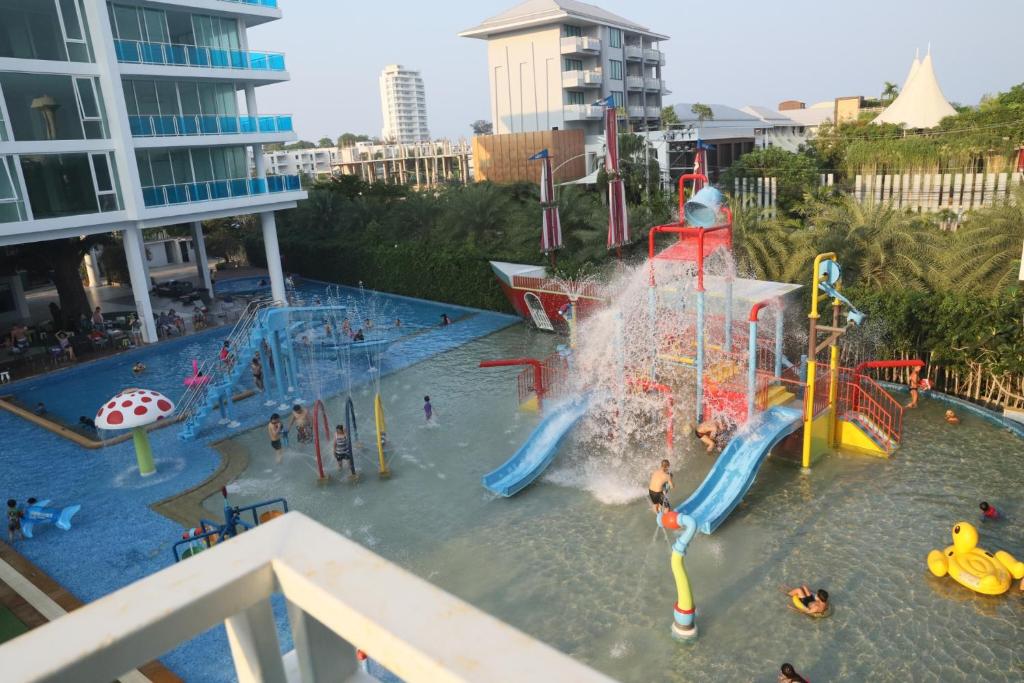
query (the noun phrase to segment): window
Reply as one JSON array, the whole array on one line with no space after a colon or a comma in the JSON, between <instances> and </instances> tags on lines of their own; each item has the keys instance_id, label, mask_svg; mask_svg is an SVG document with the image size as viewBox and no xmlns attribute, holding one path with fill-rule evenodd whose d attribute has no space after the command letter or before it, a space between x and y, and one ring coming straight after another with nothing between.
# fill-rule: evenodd
<instances>
[{"instance_id":1,"label":"window","mask_svg":"<svg viewBox=\"0 0 1024 683\"><path fill-rule=\"evenodd\" d=\"M618 108L622 107L624 103L624 99L623 92L619 91L613 91L609 94L611 94L613 105L614 107Z\"/></svg>"},{"instance_id":2,"label":"window","mask_svg":"<svg viewBox=\"0 0 1024 683\"><path fill-rule=\"evenodd\" d=\"M96 79L89 77L75 77L60 75L0 72L0 87L6 106L12 138L17 141L103 139L107 137L100 87Z\"/></svg>"},{"instance_id":3,"label":"window","mask_svg":"<svg viewBox=\"0 0 1024 683\"><path fill-rule=\"evenodd\" d=\"M609 64L610 66L610 78L613 80L623 80L623 65L622 61L616 60L610 60Z\"/></svg>"},{"instance_id":4,"label":"window","mask_svg":"<svg viewBox=\"0 0 1024 683\"><path fill-rule=\"evenodd\" d=\"M570 25L564 25L564 33L565 37L582 37L582 28L578 26Z\"/></svg>"},{"instance_id":5,"label":"window","mask_svg":"<svg viewBox=\"0 0 1024 683\"><path fill-rule=\"evenodd\" d=\"M87 62L92 61L86 26L80 0L5 0L0 4L3 20L0 24L0 57L63 61Z\"/></svg>"},{"instance_id":6,"label":"window","mask_svg":"<svg viewBox=\"0 0 1024 683\"><path fill-rule=\"evenodd\" d=\"M110 5L111 23L115 39L159 43L165 43L170 42L166 13L162 10L120 5Z\"/></svg>"},{"instance_id":7,"label":"window","mask_svg":"<svg viewBox=\"0 0 1024 683\"><path fill-rule=\"evenodd\" d=\"M622 48L622 39L623 35L621 30L616 28L609 28L609 46L613 48Z\"/></svg>"},{"instance_id":8,"label":"window","mask_svg":"<svg viewBox=\"0 0 1024 683\"><path fill-rule=\"evenodd\" d=\"M0 223L20 221L27 220L24 203L21 194L21 190L13 156L0 157Z\"/></svg>"},{"instance_id":9,"label":"window","mask_svg":"<svg viewBox=\"0 0 1024 683\"><path fill-rule=\"evenodd\" d=\"M20 161L34 219L41 219L120 210L118 193L116 167L110 153L89 154L22 155Z\"/></svg>"},{"instance_id":10,"label":"window","mask_svg":"<svg viewBox=\"0 0 1024 683\"><path fill-rule=\"evenodd\" d=\"M566 58L564 61L564 71L568 72L573 71L583 71L583 64L582 60L576 59Z\"/></svg>"},{"instance_id":11,"label":"window","mask_svg":"<svg viewBox=\"0 0 1024 683\"><path fill-rule=\"evenodd\" d=\"M580 91L567 91L567 103L571 105L582 105L585 103L584 92Z\"/></svg>"}]
</instances>

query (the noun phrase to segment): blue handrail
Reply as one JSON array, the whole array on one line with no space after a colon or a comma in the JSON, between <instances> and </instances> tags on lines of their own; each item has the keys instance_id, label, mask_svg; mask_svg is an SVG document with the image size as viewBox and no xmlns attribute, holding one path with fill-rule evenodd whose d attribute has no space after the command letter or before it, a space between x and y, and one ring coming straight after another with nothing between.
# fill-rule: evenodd
<instances>
[{"instance_id":1,"label":"blue handrail","mask_svg":"<svg viewBox=\"0 0 1024 683\"><path fill-rule=\"evenodd\" d=\"M253 196L302 190L299 175L275 175L264 178L242 178L142 187L145 206L150 208L247 196Z\"/></svg>"},{"instance_id":2,"label":"blue handrail","mask_svg":"<svg viewBox=\"0 0 1024 683\"><path fill-rule=\"evenodd\" d=\"M133 137L151 137L264 133L280 133L293 132L293 120L291 115L241 116L187 115L188 116L129 115L130 129Z\"/></svg>"},{"instance_id":3,"label":"blue handrail","mask_svg":"<svg viewBox=\"0 0 1024 683\"><path fill-rule=\"evenodd\" d=\"M115 53L119 62L126 63L147 64L267 71L285 71L285 57L282 53L259 52L224 49L189 45L115 39Z\"/></svg>"}]
</instances>

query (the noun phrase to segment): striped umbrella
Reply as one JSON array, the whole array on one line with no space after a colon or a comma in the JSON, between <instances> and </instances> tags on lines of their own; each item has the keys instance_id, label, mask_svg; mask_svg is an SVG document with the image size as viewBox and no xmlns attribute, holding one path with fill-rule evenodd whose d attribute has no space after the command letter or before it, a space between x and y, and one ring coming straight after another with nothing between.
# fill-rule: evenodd
<instances>
[{"instance_id":1,"label":"striped umbrella","mask_svg":"<svg viewBox=\"0 0 1024 683\"><path fill-rule=\"evenodd\" d=\"M542 223L541 246L542 253L549 254L564 247L557 203L555 198L552 163L548 150L544 150L532 156L529 160L539 160L543 162L541 171L540 192L542 211Z\"/></svg>"},{"instance_id":2,"label":"striped umbrella","mask_svg":"<svg viewBox=\"0 0 1024 683\"><path fill-rule=\"evenodd\" d=\"M609 180L609 209L610 213L607 245L608 249L619 248L630 241L626 201L624 184L619 171L619 157L617 123L617 110L612 99L603 100L605 107L606 139L606 170Z\"/></svg>"}]
</instances>

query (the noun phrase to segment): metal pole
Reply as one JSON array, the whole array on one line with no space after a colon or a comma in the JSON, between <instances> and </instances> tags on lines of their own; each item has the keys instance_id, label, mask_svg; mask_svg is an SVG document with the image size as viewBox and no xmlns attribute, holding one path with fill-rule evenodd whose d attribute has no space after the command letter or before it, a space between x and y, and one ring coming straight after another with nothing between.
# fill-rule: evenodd
<instances>
[{"instance_id":1,"label":"metal pole","mask_svg":"<svg viewBox=\"0 0 1024 683\"><path fill-rule=\"evenodd\" d=\"M704 356L705 346L704 333L705 311L705 293L702 289L697 292L697 317L696 342L697 346L696 361L696 395L697 399L696 412L696 419L698 423L703 420L704 370Z\"/></svg>"},{"instance_id":2,"label":"metal pole","mask_svg":"<svg viewBox=\"0 0 1024 683\"><path fill-rule=\"evenodd\" d=\"M756 377L757 365L757 321L752 319L749 323L748 362L747 395L747 418L748 422L753 418L755 407Z\"/></svg>"}]
</instances>

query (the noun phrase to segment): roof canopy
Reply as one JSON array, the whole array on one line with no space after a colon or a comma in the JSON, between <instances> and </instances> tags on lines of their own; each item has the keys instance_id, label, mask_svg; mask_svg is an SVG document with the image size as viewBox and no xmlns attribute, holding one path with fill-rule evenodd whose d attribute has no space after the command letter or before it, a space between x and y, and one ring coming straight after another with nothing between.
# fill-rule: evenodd
<instances>
[{"instance_id":1,"label":"roof canopy","mask_svg":"<svg viewBox=\"0 0 1024 683\"><path fill-rule=\"evenodd\" d=\"M667 40L668 36L653 33L650 29L593 5L575 0L527 0L506 11L487 19L479 25L458 33L463 37L484 38L500 33L575 19L583 22L607 25L645 34L655 39Z\"/></svg>"},{"instance_id":2,"label":"roof canopy","mask_svg":"<svg viewBox=\"0 0 1024 683\"><path fill-rule=\"evenodd\" d=\"M919 64L916 57L911 67L902 91L899 95L873 122L877 124L886 123L901 124L909 128L934 128L944 117L956 115L956 111L948 102L942 92L934 72L930 50Z\"/></svg>"}]
</instances>

